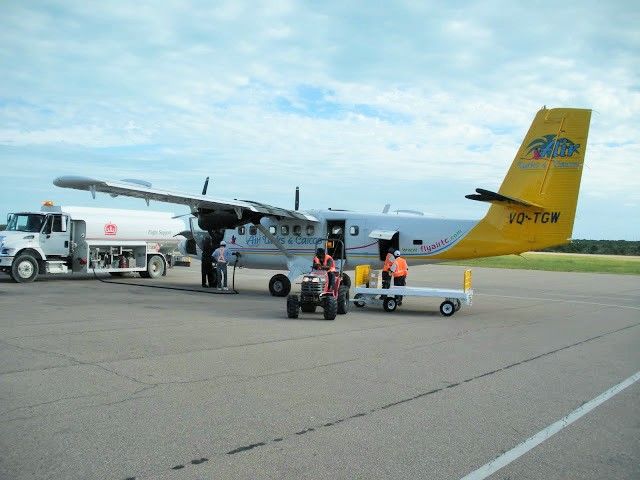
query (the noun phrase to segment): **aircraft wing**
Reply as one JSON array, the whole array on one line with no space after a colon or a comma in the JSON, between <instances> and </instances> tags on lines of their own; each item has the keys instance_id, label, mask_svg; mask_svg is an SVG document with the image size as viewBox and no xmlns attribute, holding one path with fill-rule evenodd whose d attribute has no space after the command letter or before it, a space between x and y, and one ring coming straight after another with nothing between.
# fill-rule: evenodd
<instances>
[{"instance_id":1,"label":"aircraft wing","mask_svg":"<svg viewBox=\"0 0 640 480\"><path fill-rule=\"evenodd\" d=\"M95 198L95 192L107 193L115 197L119 195L144 199L147 203L151 200L168 203L184 205L190 207L192 211L203 210L227 210L234 211L239 219L246 210L247 211L266 216L297 219L318 223L318 219L311 215L299 211L280 208L258 202L246 200L238 200L218 199L202 195L195 195L152 188L150 184L136 181L108 181L79 176L63 176L55 179L53 183L59 187L90 191Z\"/></svg>"}]
</instances>

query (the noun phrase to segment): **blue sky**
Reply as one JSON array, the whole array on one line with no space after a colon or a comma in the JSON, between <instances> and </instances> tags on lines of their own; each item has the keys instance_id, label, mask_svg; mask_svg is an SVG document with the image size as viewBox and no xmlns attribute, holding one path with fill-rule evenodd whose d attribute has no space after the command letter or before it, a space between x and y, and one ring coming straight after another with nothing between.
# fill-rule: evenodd
<instances>
[{"instance_id":1,"label":"blue sky","mask_svg":"<svg viewBox=\"0 0 640 480\"><path fill-rule=\"evenodd\" d=\"M543 105L594 109L573 238L640 240L640 4L632 1L532 2L444 2L412 1L380 2L206 1L62 2L28 1L0 2L0 220L10 211L36 209L47 198L60 204L147 208L142 201L100 195L93 201L88 193L53 187L52 179L67 174L149 180L155 187L199 193L206 176L212 176L209 193L218 197L251 199L291 208L296 184L301 187L302 208L341 208L379 212L387 202L395 209L416 209L442 217L481 218L487 207L463 198L477 187L497 190L536 111ZM184 207L152 203L150 209L186 213Z\"/></svg>"}]
</instances>

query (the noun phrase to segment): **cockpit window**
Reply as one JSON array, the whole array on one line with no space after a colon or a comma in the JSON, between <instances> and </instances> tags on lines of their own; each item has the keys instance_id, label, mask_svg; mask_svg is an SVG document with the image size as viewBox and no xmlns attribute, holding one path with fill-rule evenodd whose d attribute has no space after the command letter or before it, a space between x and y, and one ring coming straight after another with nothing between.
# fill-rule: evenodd
<instances>
[{"instance_id":1,"label":"cockpit window","mask_svg":"<svg viewBox=\"0 0 640 480\"><path fill-rule=\"evenodd\" d=\"M36 214L11 214L8 219L8 223L6 229L8 231L18 231L35 233L40 231L44 220L44 215Z\"/></svg>"}]
</instances>

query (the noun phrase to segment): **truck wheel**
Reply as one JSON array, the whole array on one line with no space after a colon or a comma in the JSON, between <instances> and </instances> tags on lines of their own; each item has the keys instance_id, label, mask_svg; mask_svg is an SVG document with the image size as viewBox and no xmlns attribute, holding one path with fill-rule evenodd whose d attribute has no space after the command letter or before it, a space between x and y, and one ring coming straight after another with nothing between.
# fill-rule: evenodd
<instances>
[{"instance_id":1,"label":"truck wheel","mask_svg":"<svg viewBox=\"0 0 640 480\"><path fill-rule=\"evenodd\" d=\"M348 274L344 273L343 272L341 283L347 287L351 287L351 280Z\"/></svg>"},{"instance_id":2,"label":"truck wheel","mask_svg":"<svg viewBox=\"0 0 640 480\"><path fill-rule=\"evenodd\" d=\"M443 302L442 302L440 306L440 313L444 316L448 317L453 315L455 312L455 307L452 301L447 300Z\"/></svg>"},{"instance_id":3,"label":"truck wheel","mask_svg":"<svg viewBox=\"0 0 640 480\"><path fill-rule=\"evenodd\" d=\"M383 302L383 306L384 310L388 312L392 312L396 310L397 306L397 302L395 298L396 297L386 297Z\"/></svg>"},{"instance_id":4,"label":"truck wheel","mask_svg":"<svg viewBox=\"0 0 640 480\"><path fill-rule=\"evenodd\" d=\"M337 302L337 314L344 314L348 313L349 309L349 289L347 286L341 285L339 289L338 297Z\"/></svg>"},{"instance_id":5,"label":"truck wheel","mask_svg":"<svg viewBox=\"0 0 640 480\"><path fill-rule=\"evenodd\" d=\"M269 284L269 290L272 296L280 297L284 297L288 295L291 289L291 284L289 280L286 275L280 274L276 274L270 279Z\"/></svg>"},{"instance_id":6,"label":"truck wheel","mask_svg":"<svg viewBox=\"0 0 640 480\"><path fill-rule=\"evenodd\" d=\"M290 295L287 299L287 314L288 318L298 318L299 314L299 308L300 306L298 298L296 295Z\"/></svg>"},{"instance_id":7,"label":"truck wheel","mask_svg":"<svg viewBox=\"0 0 640 480\"><path fill-rule=\"evenodd\" d=\"M312 303L301 303L300 307L301 307L302 312L307 313L315 313L317 307L316 304Z\"/></svg>"},{"instance_id":8,"label":"truck wheel","mask_svg":"<svg viewBox=\"0 0 640 480\"><path fill-rule=\"evenodd\" d=\"M365 302L357 299L362 298L362 295L360 294L356 294L354 297L354 302L355 306L359 308L363 308L365 306Z\"/></svg>"},{"instance_id":9,"label":"truck wheel","mask_svg":"<svg viewBox=\"0 0 640 480\"><path fill-rule=\"evenodd\" d=\"M29 283L35 280L39 272L39 268L37 260L32 256L28 254L20 254L14 260L11 269L11 276L17 283Z\"/></svg>"},{"instance_id":10,"label":"truck wheel","mask_svg":"<svg viewBox=\"0 0 640 480\"><path fill-rule=\"evenodd\" d=\"M152 255L148 261L147 266L147 272L140 272L140 276L144 278L150 278L154 279L159 277L163 275L165 270L164 260L158 255Z\"/></svg>"},{"instance_id":11,"label":"truck wheel","mask_svg":"<svg viewBox=\"0 0 640 480\"><path fill-rule=\"evenodd\" d=\"M334 320L336 317L338 308L338 304L336 298L332 296L326 296L324 303L324 320Z\"/></svg>"}]
</instances>

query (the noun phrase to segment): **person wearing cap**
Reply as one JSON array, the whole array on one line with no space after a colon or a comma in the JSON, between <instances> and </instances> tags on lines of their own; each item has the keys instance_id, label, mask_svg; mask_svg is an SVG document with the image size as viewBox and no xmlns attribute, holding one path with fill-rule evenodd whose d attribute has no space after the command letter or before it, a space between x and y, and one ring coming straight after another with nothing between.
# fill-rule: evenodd
<instances>
[{"instance_id":1,"label":"person wearing cap","mask_svg":"<svg viewBox=\"0 0 640 480\"><path fill-rule=\"evenodd\" d=\"M336 273L335 263L333 259L330 255L326 254L324 248L318 248L316 251L316 255L313 260L313 268L317 270L323 270L327 271L329 285L329 289L333 289L335 280L335 271Z\"/></svg>"},{"instance_id":2,"label":"person wearing cap","mask_svg":"<svg viewBox=\"0 0 640 480\"><path fill-rule=\"evenodd\" d=\"M393 264L395 260L394 253L394 248L390 247L387 254L383 264L382 273L382 288L386 289L390 288L391 280L391 276L390 269Z\"/></svg>"},{"instance_id":3,"label":"person wearing cap","mask_svg":"<svg viewBox=\"0 0 640 480\"><path fill-rule=\"evenodd\" d=\"M227 283L227 266L230 260L230 254L226 248L226 241L221 241L219 247L213 252L212 256L216 263L217 281L218 289L228 290Z\"/></svg>"},{"instance_id":4,"label":"person wearing cap","mask_svg":"<svg viewBox=\"0 0 640 480\"><path fill-rule=\"evenodd\" d=\"M401 256L401 252L397 249L394 253L394 262L390 268L393 278L394 282L394 286L406 286L406 278L408 274L408 266L406 260ZM397 304L400 305L402 304L402 296L396 296Z\"/></svg>"}]
</instances>

